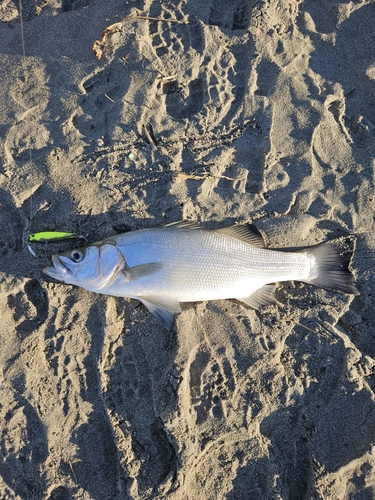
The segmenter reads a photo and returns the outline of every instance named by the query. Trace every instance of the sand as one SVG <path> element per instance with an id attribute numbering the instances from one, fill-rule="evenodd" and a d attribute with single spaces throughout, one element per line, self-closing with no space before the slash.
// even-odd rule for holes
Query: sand
<path id="1" fill-rule="evenodd" d="M 255 1 L 247 0 L 103 0 L 22 0 L 22 21 L 17 0 L 0 0 L 0 330 L 1 338 L 0 431 L 0 499 L 75 499 L 262 500 L 273 499 L 371 499 L 375 497 L 375 381 L 374 303 L 375 37 L 375 5 L 374 1 L 296 0 Z M 354 296 L 293 282 L 277 285 L 277 304 L 256 312 L 233 300 L 183 305 L 174 330 L 168 333 L 136 300 L 100 296 L 50 279 L 40 271 L 50 263 L 50 255 L 124 231 L 182 220 L 196 220 L 214 228 L 236 222 L 252 222 L 260 229 L 270 247 L 299 247 L 336 239 L 355 251 L 351 266 L 361 295 Z M 82 239 L 28 245 L 28 234 L 48 230 L 73 231 Z"/>

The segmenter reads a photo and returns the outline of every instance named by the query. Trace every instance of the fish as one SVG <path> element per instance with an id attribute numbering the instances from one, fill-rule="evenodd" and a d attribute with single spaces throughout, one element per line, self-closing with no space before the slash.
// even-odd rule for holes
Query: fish
<path id="1" fill-rule="evenodd" d="M 91 245 L 52 256 L 52 265 L 42 269 L 45 274 L 67 284 L 75 285 L 97 293 L 137 299 L 169 330 L 173 327 L 174 315 L 181 312 L 180 303 L 227 299 L 236 299 L 254 309 L 258 309 L 265 305 L 275 303 L 275 283 L 293 280 L 342 291 L 349 294 L 358 294 L 352 274 L 349 269 L 350 259 L 344 258 L 336 245 L 327 242 L 294 251 L 266 248 L 262 233 L 252 224 L 239 224 L 217 229 L 207 229 L 196 223 L 182 221 L 162 226 L 130 231 L 113 236 Z"/>

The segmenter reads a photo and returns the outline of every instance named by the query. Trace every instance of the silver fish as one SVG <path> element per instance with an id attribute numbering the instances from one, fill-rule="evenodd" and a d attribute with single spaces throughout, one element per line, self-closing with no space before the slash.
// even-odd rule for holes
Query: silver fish
<path id="1" fill-rule="evenodd" d="M 190 302 L 233 298 L 243 302 L 254 309 L 275 302 L 274 295 L 275 286 L 269 283 L 292 280 L 333 288 L 352 294 L 357 294 L 353 278 L 348 268 L 348 262 L 340 256 L 339 250 L 333 245 L 325 243 L 295 252 L 279 251 L 264 248 L 263 237 L 255 226 L 248 224 L 238 225 L 209 231 L 194 223 L 179 222 L 160 227 L 133 231 L 108 238 L 85 248 L 75 250 L 51 257 L 54 265 L 43 269 L 44 273 L 65 283 L 77 285 L 93 292 L 137 299 L 142 302 L 157 319 L 169 330 L 173 325 L 174 313 L 181 312 L 180 302 Z"/>

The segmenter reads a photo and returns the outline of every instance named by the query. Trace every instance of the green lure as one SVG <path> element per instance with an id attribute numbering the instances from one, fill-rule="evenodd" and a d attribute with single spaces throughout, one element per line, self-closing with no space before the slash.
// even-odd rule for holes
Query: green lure
<path id="1" fill-rule="evenodd" d="M 32 242 L 42 242 L 55 241 L 74 238 L 77 236 L 75 234 L 70 232 L 50 231 L 44 231 L 46 232 L 42 232 L 34 233 L 29 235 L 29 241 Z"/>

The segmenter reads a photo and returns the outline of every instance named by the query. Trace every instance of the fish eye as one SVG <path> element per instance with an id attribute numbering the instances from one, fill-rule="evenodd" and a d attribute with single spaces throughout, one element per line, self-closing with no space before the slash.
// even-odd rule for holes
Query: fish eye
<path id="1" fill-rule="evenodd" d="M 85 254 L 83 250 L 73 250 L 70 255 L 71 260 L 76 263 L 78 263 L 83 260 Z"/>

